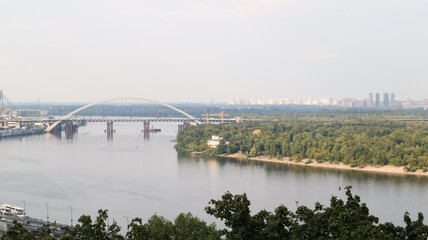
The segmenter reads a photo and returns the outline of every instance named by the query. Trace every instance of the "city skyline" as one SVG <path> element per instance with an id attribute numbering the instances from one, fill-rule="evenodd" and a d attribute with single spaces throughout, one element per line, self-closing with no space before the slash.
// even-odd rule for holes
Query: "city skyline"
<path id="1" fill-rule="evenodd" d="M 220 102 L 235 97 L 277 98 L 286 96 L 292 98 L 350 97 L 357 98 L 368 92 L 394 92 L 402 98 L 422 99 L 427 97 L 428 73 L 425 64 L 428 53 L 428 33 L 426 29 L 428 18 L 424 10 L 428 8 L 428 2 L 419 0 L 386 0 L 347 2 L 337 0 L 319 1 L 272 0 L 168 1 L 127 1 L 55 2 L 43 1 L 0 1 L 0 71 L 1 89 L 15 102 L 89 102 L 115 97 L 134 96 L 150 98 L 166 102 Z"/>
<path id="2" fill-rule="evenodd" d="M 419 102 L 419 105 L 428 105 L 428 98 L 421 99 L 401 98 L 396 98 L 395 93 L 374 93 L 370 92 L 366 98 L 362 97 L 350 97 L 348 96 L 335 98 L 333 97 L 325 97 L 315 98 L 317 97 L 300 98 L 280 97 L 276 98 L 262 97 L 264 98 L 248 97 L 233 97 L 223 101 L 216 101 L 215 104 L 244 105 L 315 105 L 326 106 L 330 105 L 333 106 L 337 105 L 343 107 L 360 107 L 383 108 L 398 108 L 402 107 L 402 104 L 406 102 L 406 105 L 410 105 L 415 102 Z M 3 90 L 0 89 L 0 105 L 27 104 L 77 104 L 90 103 L 85 101 L 71 102 L 39 102 L 41 101 L 33 102 L 18 102 L 12 101 L 5 95 Z M 209 102 L 183 102 L 177 101 L 168 103 L 184 103 L 207 104 L 214 104 L 214 98 Z M 133 102 L 123 101 L 124 104 Z M 155 98 L 150 100 L 156 100 Z M 119 105 L 120 103 L 114 103 Z"/>
<path id="3" fill-rule="evenodd" d="M 363 108 L 382 109 L 386 110 L 390 109 L 419 108 L 428 109 L 428 99 L 421 99 L 417 100 L 413 99 L 397 99 L 395 93 L 383 93 L 383 99 L 380 93 L 369 93 L 366 98 L 362 97 L 356 98 L 349 97 L 335 98 L 330 97 L 320 98 L 294 99 L 288 98 L 232 98 L 227 101 L 228 105 L 297 105 L 320 106 L 333 106 L 343 108 Z"/>

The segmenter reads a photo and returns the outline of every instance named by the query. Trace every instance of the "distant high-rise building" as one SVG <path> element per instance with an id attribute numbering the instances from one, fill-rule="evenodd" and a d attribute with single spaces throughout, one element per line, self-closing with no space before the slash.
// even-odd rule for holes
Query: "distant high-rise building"
<path id="1" fill-rule="evenodd" d="M 378 93 L 376 93 L 375 98 L 375 106 L 376 108 L 380 108 L 380 94 Z"/>
<path id="2" fill-rule="evenodd" d="M 369 93 L 368 98 L 368 103 L 367 101 L 368 107 L 373 107 L 373 93 Z"/>
<path id="3" fill-rule="evenodd" d="M 383 108 L 389 108 L 389 95 L 388 93 L 384 93 L 383 98 Z"/>
<path id="4" fill-rule="evenodd" d="M 391 93 L 390 100 L 390 106 L 391 108 L 395 108 L 396 107 L 395 98 L 395 93 Z"/>

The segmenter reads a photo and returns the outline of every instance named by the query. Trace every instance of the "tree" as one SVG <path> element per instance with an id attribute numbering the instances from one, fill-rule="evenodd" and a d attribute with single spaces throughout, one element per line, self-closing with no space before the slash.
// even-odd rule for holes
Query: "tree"
<path id="1" fill-rule="evenodd" d="M 41 240 L 56 240 L 56 238 L 57 237 L 53 236 L 53 231 L 56 229 L 52 229 L 48 224 L 48 226 L 44 226 L 40 228 L 39 229 L 39 234 L 38 239 Z"/>
<path id="2" fill-rule="evenodd" d="M 250 150 L 249 155 L 248 153 L 248 157 L 254 157 L 258 155 L 257 153 L 257 149 L 254 147 L 253 146 Z"/>
<path id="3" fill-rule="evenodd" d="M 224 221 L 225 226 L 231 230 L 225 229 L 224 228 L 221 232 L 226 235 L 227 239 L 254 239 L 254 229 L 251 229 L 251 218 L 249 206 L 250 206 L 250 202 L 247 198 L 245 193 L 241 195 L 232 195 L 229 191 L 223 195 L 221 200 L 212 200 L 208 203 L 214 206 L 208 206 L 204 209 L 208 214 L 212 215 L 217 218 Z"/>
<path id="4" fill-rule="evenodd" d="M 160 240 L 169 239 L 173 239 L 173 236 L 174 230 L 172 222 L 168 220 L 163 217 L 156 214 L 155 214 L 148 220 L 147 224 L 145 224 L 147 227 L 147 237 L 142 239 Z"/>
<path id="5" fill-rule="evenodd" d="M 213 135 L 225 136 L 230 143 L 225 147 L 223 142 L 214 150 L 210 154 L 235 153 L 238 149 L 244 154 L 248 154 L 248 157 L 255 157 L 263 152 L 272 157 L 280 157 L 285 156 L 297 159 L 314 158 L 318 161 L 328 161 L 341 162 L 355 166 L 376 165 L 382 165 L 392 164 L 402 166 L 409 165 L 410 170 L 422 169 L 428 166 L 428 132 L 421 129 L 428 129 L 428 123 L 421 123 L 417 125 L 410 123 L 401 123 L 386 121 L 361 120 L 353 122 L 344 122 L 324 123 L 317 121 L 312 122 L 306 121 L 289 121 L 254 123 L 207 125 L 192 126 L 178 133 L 176 149 L 192 151 L 199 150 L 209 153 L 204 144 Z"/>
<path id="6" fill-rule="evenodd" d="M 4 240 L 34 240 L 36 239 L 34 235 L 24 228 L 21 223 L 20 223 L 15 220 L 13 222 L 14 227 L 6 232 L 2 237 L 1 239 Z"/>
<path id="7" fill-rule="evenodd" d="M 86 215 L 82 215 L 78 220 L 79 224 L 78 224 L 68 233 L 73 238 L 81 240 L 107 240 L 112 238 L 117 240 L 124 239 L 119 233 L 120 228 L 114 220 L 112 225 L 108 229 L 106 223 L 108 216 L 108 210 L 98 210 L 98 216 L 93 223 L 91 217 Z"/>
<path id="8" fill-rule="evenodd" d="M 347 198 L 346 202 L 334 196 L 331 198 L 329 207 L 325 207 L 318 203 L 315 204 L 315 208 L 313 211 L 304 206 L 299 207 L 296 212 L 298 220 L 302 223 L 297 230 L 299 239 L 317 239 L 321 238 L 338 239 L 372 239 L 370 238 L 381 236 L 381 234 L 376 225 L 378 222 L 378 218 L 369 214 L 369 210 L 365 203 L 360 203 L 360 197 L 352 195 L 350 186 L 346 186 L 346 192 Z"/>
<path id="9" fill-rule="evenodd" d="M 281 205 L 275 209 L 275 214 L 269 214 L 266 219 L 266 226 L 262 235 L 266 240 L 280 240 L 293 239 L 294 235 L 294 231 L 298 224 L 295 220 L 295 215 L 286 208 L 285 206 Z"/>
<path id="10" fill-rule="evenodd" d="M 148 228 L 147 226 L 142 224 L 142 219 L 140 218 L 134 218 L 128 226 L 128 228 L 129 228 L 127 233 L 126 236 L 128 240 L 134 240 L 147 239 L 144 237 L 148 236 Z"/>
<path id="11" fill-rule="evenodd" d="M 213 240 L 220 239 L 220 233 L 216 229 L 215 224 L 207 225 L 207 223 L 194 216 L 190 213 L 181 213 L 175 218 L 174 223 L 174 239 L 179 240 L 197 240 L 202 239 Z"/>
<path id="12" fill-rule="evenodd" d="M 422 213 L 418 212 L 418 219 L 414 221 L 411 220 L 410 215 L 407 211 L 404 215 L 404 221 L 406 225 L 404 229 L 405 231 L 405 235 L 407 239 L 422 240 L 426 240 L 428 237 L 428 226 L 423 224 L 424 217 Z"/>
<path id="13" fill-rule="evenodd" d="M 227 145 L 223 143 L 219 142 L 221 143 L 218 145 L 217 145 L 215 153 L 218 154 L 222 154 L 227 152 Z"/>

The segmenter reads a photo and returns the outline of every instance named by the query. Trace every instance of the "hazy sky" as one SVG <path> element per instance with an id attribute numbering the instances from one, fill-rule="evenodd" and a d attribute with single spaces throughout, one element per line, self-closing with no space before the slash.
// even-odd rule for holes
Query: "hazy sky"
<path id="1" fill-rule="evenodd" d="M 319 97 L 366 97 L 368 92 L 395 92 L 398 99 L 410 97 L 414 99 L 428 98 L 428 1 L 424 0 L 228 0 L 119 1 L 95 0 L 76 1 L 44 0 L 32 1 L 0 0 L 0 88 L 10 100 L 17 102 L 69 102 L 88 102 L 106 98 L 127 96 L 148 98 L 169 102 L 221 102 L 233 97 L 283 97 L 296 98 Z"/>

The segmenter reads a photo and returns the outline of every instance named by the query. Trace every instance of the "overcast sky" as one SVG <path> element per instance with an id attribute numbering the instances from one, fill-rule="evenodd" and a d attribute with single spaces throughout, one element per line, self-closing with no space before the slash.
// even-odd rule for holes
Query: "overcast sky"
<path id="1" fill-rule="evenodd" d="M 0 88 L 11 101 L 18 102 L 87 102 L 113 97 L 142 97 L 169 102 L 223 102 L 233 97 L 286 97 L 290 98 L 327 97 L 366 97 L 369 92 L 395 92 L 397 98 L 428 99 L 428 0 L 361 0 L 355 1 L 333 0 L 228 0 L 116 1 L 100 0 L 76 1 L 44 0 L 32 1 L 0 0 Z"/>

